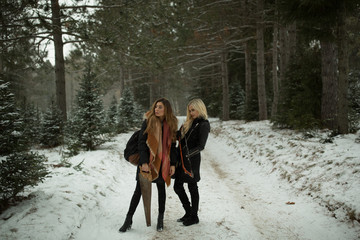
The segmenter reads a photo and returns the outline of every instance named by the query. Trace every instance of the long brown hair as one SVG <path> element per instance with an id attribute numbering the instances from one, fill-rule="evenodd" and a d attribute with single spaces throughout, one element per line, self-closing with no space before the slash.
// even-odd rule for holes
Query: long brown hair
<path id="1" fill-rule="evenodd" d="M 178 125 L 178 121 L 176 117 L 173 113 L 173 111 L 170 102 L 165 98 L 161 98 L 156 100 L 153 104 L 151 108 L 145 115 L 145 116 L 147 120 L 147 127 L 144 133 L 148 133 L 154 129 L 156 125 L 156 121 L 160 121 L 158 117 L 156 117 L 155 112 L 156 104 L 159 102 L 163 103 L 164 107 L 164 118 L 169 126 L 170 127 L 171 135 L 174 142 L 176 139 L 176 133 Z"/>

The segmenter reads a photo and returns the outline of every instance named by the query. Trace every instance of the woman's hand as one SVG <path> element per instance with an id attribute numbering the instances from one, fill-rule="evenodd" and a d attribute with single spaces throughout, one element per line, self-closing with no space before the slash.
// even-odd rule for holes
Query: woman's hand
<path id="1" fill-rule="evenodd" d="M 175 173 L 175 166 L 170 166 L 170 176 L 173 176 Z"/>
<path id="2" fill-rule="evenodd" d="M 141 171 L 144 172 L 149 172 L 149 165 L 146 163 L 145 163 L 141 165 Z"/>

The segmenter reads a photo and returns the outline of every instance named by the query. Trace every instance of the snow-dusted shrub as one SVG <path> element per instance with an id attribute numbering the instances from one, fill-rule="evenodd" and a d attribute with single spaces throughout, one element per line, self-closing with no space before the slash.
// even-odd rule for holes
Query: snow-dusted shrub
<path id="1" fill-rule="evenodd" d="M 130 89 L 126 88 L 125 88 L 121 97 L 118 109 L 118 119 L 117 132 L 120 133 L 126 132 L 135 127 L 140 127 L 140 126 L 142 119 L 142 112 L 138 104 L 135 102 L 133 94 Z"/>
<path id="2" fill-rule="evenodd" d="M 100 92 L 99 87 L 95 79 L 95 75 L 91 70 L 90 64 L 88 64 L 86 71 L 80 84 L 80 88 L 77 94 L 77 105 L 72 115 L 66 125 L 65 143 L 71 155 L 77 154 L 80 149 L 87 150 L 93 150 L 107 140 L 104 136 L 105 116 L 104 110 L 100 96 Z"/>
<path id="3" fill-rule="evenodd" d="M 63 124 L 61 112 L 57 107 L 56 105 L 52 103 L 51 105 L 44 114 L 42 123 L 41 128 L 40 135 L 39 139 L 42 146 L 47 147 L 55 147 L 61 144 L 62 143 L 63 131 Z"/>
<path id="4" fill-rule="evenodd" d="M 4 209 L 9 201 L 9 200 L 13 199 L 28 186 L 34 186 L 44 179 L 48 172 L 43 162 L 47 159 L 43 156 L 35 153 L 29 152 L 20 152 L 11 154 L 4 159 L 0 163 L 0 200 L 1 198 L 0 210 Z"/>
<path id="5" fill-rule="evenodd" d="M 0 79 L 0 142 L 0 155 L 5 156 L 13 152 L 20 151 L 27 149 L 28 140 L 24 134 L 24 122 L 20 115 L 18 108 L 16 107 L 14 95 L 9 89 L 10 83 L 4 81 Z"/>
<path id="6" fill-rule="evenodd" d="M 105 132 L 113 136 L 117 132 L 118 118 L 118 112 L 117 101 L 115 97 L 114 95 L 111 103 L 107 111 L 105 128 Z"/>
<path id="7" fill-rule="evenodd" d="M 349 75 L 349 91 L 348 89 L 349 95 L 349 131 L 353 133 L 358 131 L 360 128 L 360 71 L 352 71 Z"/>

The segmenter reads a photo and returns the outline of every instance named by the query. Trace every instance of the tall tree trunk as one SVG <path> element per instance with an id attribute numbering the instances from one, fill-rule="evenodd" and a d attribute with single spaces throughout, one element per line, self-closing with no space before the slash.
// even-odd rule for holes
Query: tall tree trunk
<path id="1" fill-rule="evenodd" d="M 167 96 L 167 83 L 166 76 L 163 71 L 162 69 L 162 71 L 158 73 L 158 98 L 162 97 Z"/>
<path id="2" fill-rule="evenodd" d="M 322 86 L 322 97 L 321 116 L 324 126 L 334 131 L 337 127 L 337 97 L 338 85 L 336 73 L 337 68 L 336 61 L 337 57 L 336 56 L 336 48 L 334 42 L 325 41 L 321 41 L 321 57 L 322 65 L 321 63 Z"/>
<path id="3" fill-rule="evenodd" d="M 289 53 L 288 60 L 289 61 L 291 57 L 295 55 L 296 49 L 296 37 L 297 39 L 296 32 L 296 22 L 295 22 L 288 26 L 288 49 Z"/>
<path id="4" fill-rule="evenodd" d="M 345 21 L 346 16 L 345 7 L 342 8 L 344 9 L 340 9 L 341 13 L 340 14 L 337 32 L 338 42 L 338 62 L 339 66 L 338 68 L 339 72 L 338 91 L 338 129 L 339 133 L 343 134 L 347 134 L 349 129 L 348 116 L 348 100 L 347 96 L 348 86 L 348 58 L 347 41 L 347 37 Z"/>
<path id="5" fill-rule="evenodd" d="M 128 67 L 127 70 L 128 76 L 127 77 L 127 81 L 125 81 L 129 83 L 127 85 L 129 86 L 133 86 L 134 85 L 133 82 L 132 76 L 132 72 L 131 68 Z M 124 80 L 124 84 L 125 86 L 125 82 Z"/>
<path id="6" fill-rule="evenodd" d="M 74 79 L 70 79 L 70 81 L 68 81 L 68 95 L 67 93 L 68 97 L 68 102 L 70 105 L 71 106 L 72 106 L 74 99 Z M 70 113 L 71 115 L 71 111 L 70 109 Z"/>
<path id="7" fill-rule="evenodd" d="M 285 55 L 286 49 L 286 29 L 284 26 L 280 26 L 279 31 L 279 49 L 280 53 L 279 66 L 279 76 L 278 80 L 280 88 L 281 86 L 281 82 L 284 80 L 286 72 L 287 63 L 286 58 L 286 53 Z"/>
<path id="8" fill-rule="evenodd" d="M 125 83 L 125 76 L 123 67 L 119 61 L 119 89 L 121 97 L 123 96 L 124 87 Z"/>
<path id="9" fill-rule="evenodd" d="M 284 79 L 286 71 L 290 58 L 295 55 L 296 49 L 296 22 L 295 22 L 290 25 L 284 26 L 280 26 L 278 36 L 279 34 L 279 48 L 280 52 L 279 67 L 279 85 L 281 85 L 282 78 L 283 79 Z"/>
<path id="10" fill-rule="evenodd" d="M 155 76 L 152 74 L 151 73 L 151 77 L 149 85 L 149 92 L 150 90 L 149 99 L 149 106 L 151 107 L 156 98 L 156 86 L 157 88 L 156 80 Z"/>
<path id="11" fill-rule="evenodd" d="M 4 81 L 3 76 L 3 50 L 4 52 L 3 42 L 0 41 L 0 79 L 3 79 Z M 2 36 L 1 37 L 2 39 Z"/>
<path id="12" fill-rule="evenodd" d="M 161 77 L 160 73 L 151 73 L 151 77 L 149 85 L 150 89 L 150 96 L 149 101 L 150 101 L 149 105 L 151 108 L 152 104 L 159 98 L 164 96 L 161 93 L 161 83 L 160 79 Z"/>
<path id="13" fill-rule="evenodd" d="M 278 52 L 277 48 L 278 42 L 278 24 L 276 23 L 274 24 L 273 37 L 273 44 L 272 55 L 273 59 L 272 66 L 273 86 L 273 97 L 271 117 L 273 118 L 276 116 L 278 107 L 279 88 L 278 81 L 278 75 L 277 71 L 278 67 Z"/>
<path id="14" fill-rule="evenodd" d="M 264 61 L 264 25 L 263 21 L 264 7 L 264 0 L 257 0 L 257 9 L 258 17 L 256 30 L 257 54 L 257 75 L 258 91 L 259 113 L 259 120 L 266 120 L 267 118 L 266 94 L 265 87 Z"/>
<path id="15" fill-rule="evenodd" d="M 3 60 L 2 54 L 0 51 L 0 79 L 1 78 L 3 77 L 3 61 L 2 58 Z M 1 51 L 2 47 L 0 47 L 0 49 Z"/>
<path id="16" fill-rule="evenodd" d="M 55 72 L 56 92 L 56 96 L 57 104 L 62 113 L 63 120 L 66 121 L 67 117 L 66 102 L 65 77 L 65 68 L 63 50 L 62 32 L 61 25 L 60 12 L 60 8 L 58 0 L 51 0 L 52 17 L 54 45 L 55 53 Z"/>
<path id="17" fill-rule="evenodd" d="M 252 93 L 251 74 L 251 53 L 250 48 L 248 43 L 245 43 L 245 95 L 246 109 L 251 109 L 251 105 Z"/>
<path id="18" fill-rule="evenodd" d="M 223 109 L 222 114 L 222 120 L 224 121 L 228 121 L 229 119 L 229 94 L 228 75 L 227 56 L 227 50 L 223 50 L 221 54 L 221 72 L 222 84 L 222 88 L 223 92 L 222 93 L 223 97 L 222 106 Z"/>

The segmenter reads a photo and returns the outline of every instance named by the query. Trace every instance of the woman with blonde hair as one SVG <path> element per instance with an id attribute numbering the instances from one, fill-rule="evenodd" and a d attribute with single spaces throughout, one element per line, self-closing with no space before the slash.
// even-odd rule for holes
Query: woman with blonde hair
<path id="1" fill-rule="evenodd" d="M 166 194 L 165 185 L 170 186 L 171 176 L 175 173 L 176 155 L 176 134 L 178 121 L 172 110 L 170 102 L 164 98 L 160 98 L 154 102 L 150 110 L 145 115 L 145 119 L 142 125 L 139 135 L 138 149 L 140 154 L 136 178 L 137 182 L 135 190 L 131 200 L 129 209 L 124 223 L 119 230 L 121 232 L 125 232 L 131 228 L 132 224 L 132 219 L 141 197 L 141 192 L 138 174 L 139 174 L 140 170 L 144 173 L 149 173 L 148 178 L 154 183 L 156 183 L 158 191 L 158 210 L 159 212 L 157 226 L 157 231 L 163 231 L 163 220 L 165 209 Z"/>
<path id="2" fill-rule="evenodd" d="M 199 223 L 198 213 L 199 203 L 199 195 L 197 183 L 200 181 L 200 167 L 201 157 L 200 153 L 205 147 L 210 129 L 206 107 L 201 99 L 192 99 L 187 106 L 187 117 L 185 122 L 178 131 L 178 135 L 180 139 L 179 144 L 181 162 L 181 166 L 177 171 L 175 177 L 174 189 L 180 200 L 185 211 L 185 215 L 176 221 L 184 223 L 183 225 L 188 226 Z M 184 188 L 184 183 L 187 183 L 191 199 L 191 205 Z"/>

